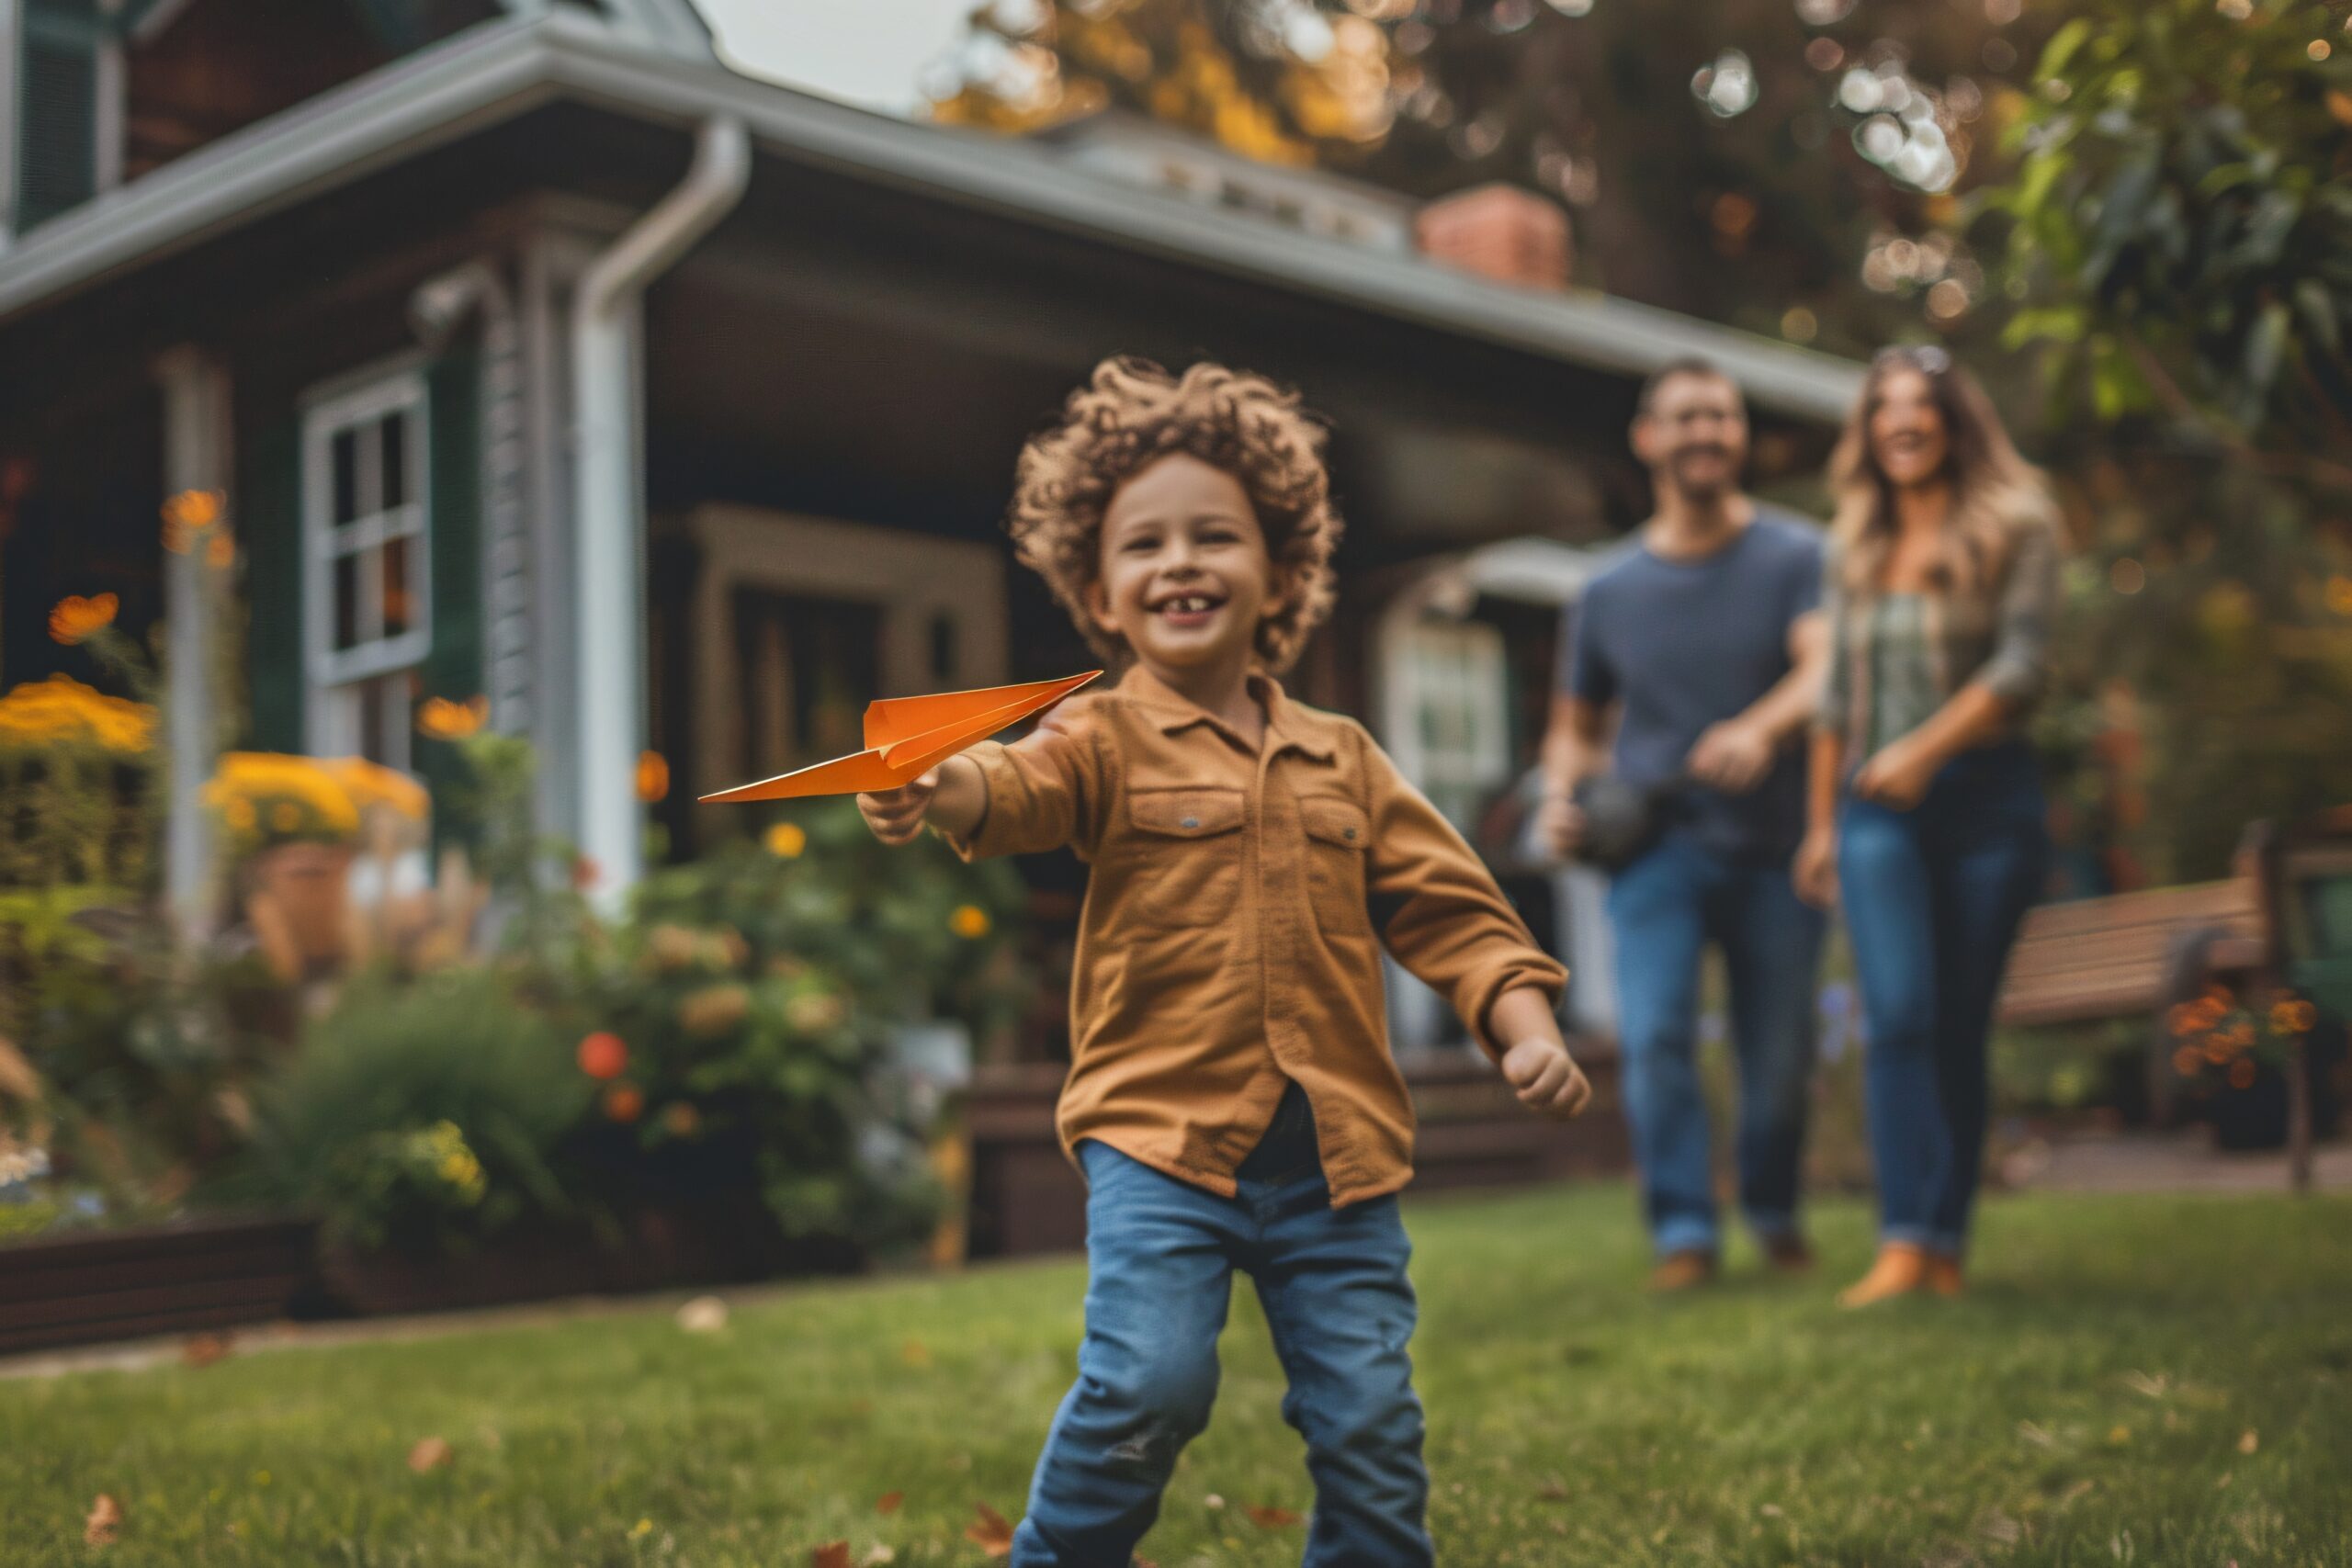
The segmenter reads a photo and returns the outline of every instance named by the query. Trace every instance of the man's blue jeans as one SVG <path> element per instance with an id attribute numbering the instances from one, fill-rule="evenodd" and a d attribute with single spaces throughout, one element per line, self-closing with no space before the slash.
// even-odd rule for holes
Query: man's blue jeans
<path id="1" fill-rule="evenodd" d="M 1695 1058 L 1702 956 L 1710 942 L 1721 947 L 1729 982 L 1730 1032 L 1739 1068 L 1740 1105 L 1736 1151 L 1741 1204 L 1751 1228 L 1767 1238 L 1796 1231 L 1804 1135 L 1815 1043 L 1816 969 L 1825 919 L 1797 897 L 1787 865 L 1738 860 L 1710 849 L 1686 834 L 1671 832 L 1614 878 L 1608 900 L 1614 939 L 1625 1102 L 1653 1243 L 1660 1254 L 1718 1247 L 1710 1126 Z"/>
<path id="2" fill-rule="evenodd" d="M 1842 805 L 1838 825 L 1839 881 L 1866 1021 L 1865 1089 L 1884 1240 L 1912 1243 L 1956 1258 L 1962 1252 L 1980 1176 L 1988 1111 L 1988 1036 L 2003 968 L 2020 919 L 2040 891 L 2049 861 L 2044 804 L 2033 754 L 2020 744 L 1964 752 L 1943 769 L 1918 807 L 1905 813 L 1851 797 Z"/>
<path id="3" fill-rule="evenodd" d="M 1240 1168 L 1238 1196 L 1228 1200 L 1170 1178 L 1095 1140 L 1078 1146 L 1089 1181 L 1089 1283 L 1077 1381 L 1055 1416 L 1011 1555 L 1015 1568 L 1123 1568 L 1154 1519 L 1181 1449 L 1206 1426 L 1218 1379 L 1216 1339 L 1226 1322 L 1235 1269 L 1252 1275 L 1289 1387 L 1283 1415 L 1304 1437 L 1317 1498 L 1303 1560 L 1309 1568 L 1419 1568 L 1433 1560 L 1424 1524 L 1427 1483 L 1421 1455 L 1424 1425 L 1407 1348 L 1418 1314 L 1406 1269 L 1410 1251 L 1393 1195 L 1332 1210 L 1304 1095 L 1293 1086 L 1269 1134 Z"/>

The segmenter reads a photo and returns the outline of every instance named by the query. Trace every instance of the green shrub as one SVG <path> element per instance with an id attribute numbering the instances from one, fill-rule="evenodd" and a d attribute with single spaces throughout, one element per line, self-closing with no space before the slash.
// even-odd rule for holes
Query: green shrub
<path id="1" fill-rule="evenodd" d="M 481 1241 L 526 1220 L 561 1217 L 576 1208 L 558 1173 L 561 1150 L 588 1109 L 592 1087 L 572 1066 L 563 1035 L 548 1017 L 517 1002 L 501 977 L 488 971 L 461 969 L 395 985 L 378 976 L 354 983 L 332 1011 L 307 1028 L 300 1050 L 256 1090 L 253 1148 L 237 1194 L 317 1211 L 331 1239 L 424 1254 Z"/>

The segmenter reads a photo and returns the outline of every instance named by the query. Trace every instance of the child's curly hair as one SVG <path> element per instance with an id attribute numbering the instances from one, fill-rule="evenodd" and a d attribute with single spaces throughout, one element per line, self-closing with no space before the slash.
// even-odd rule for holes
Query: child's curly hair
<path id="1" fill-rule="evenodd" d="M 1100 534 L 1109 501 L 1125 482 L 1159 457 L 1182 451 L 1233 475 L 1248 492 L 1287 600 L 1256 629 L 1255 652 L 1267 670 L 1278 674 L 1295 661 L 1309 634 L 1329 613 L 1334 596 L 1330 561 L 1343 525 L 1331 503 L 1322 454 L 1324 429 L 1301 408 L 1298 397 L 1260 375 L 1201 362 L 1177 376 L 1148 361 L 1123 356 L 1100 363 L 1085 386 L 1069 394 L 1058 423 L 1029 441 L 1019 460 L 1008 522 L 1020 560 L 1040 573 L 1097 652 L 1114 663 L 1127 656 L 1123 639 L 1102 632 L 1086 608 L 1085 591 L 1100 575 Z"/>

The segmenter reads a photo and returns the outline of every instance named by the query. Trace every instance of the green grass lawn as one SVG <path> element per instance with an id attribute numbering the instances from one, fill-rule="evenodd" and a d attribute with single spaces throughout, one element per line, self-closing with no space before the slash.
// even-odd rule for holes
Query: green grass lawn
<path id="1" fill-rule="evenodd" d="M 1824 1205 L 1817 1225 L 1830 1265 L 1817 1281 L 1766 1280 L 1747 1265 L 1702 1298 L 1656 1302 L 1638 1290 L 1644 1252 L 1625 1190 L 1611 1186 L 1413 1205 L 1423 1325 L 1417 1344 L 1441 1561 L 1453 1564 L 1929 1563 L 2352 1564 L 2352 1201 L 2031 1197 L 1990 1206 L 1974 1294 L 1841 1315 L 1829 1291 L 1864 1261 L 1868 1216 L 1857 1204 Z M 263 1352 L 214 1364 L 0 1382 L 0 1563 L 218 1564 L 800 1564 L 830 1540 L 909 1565 L 985 1562 L 962 1531 L 981 1501 L 1016 1517 L 1042 1430 L 1074 1367 L 1083 1268 L 1058 1262 L 786 1291 L 739 1306 L 722 1333 L 688 1335 L 662 1309 L 426 1339 Z M 1225 1385 L 1210 1432 L 1185 1456 L 1144 1553 L 1162 1565 L 1295 1563 L 1301 1529 L 1252 1522 L 1252 1505 L 1305 1511 L 1312 1501 L 1261 1319 L 1243 1288 L 1225 1346 Z M 85 1548 L 82 1521 L 98 1492 L 118 1496 L 128 1517 L 118 1545 Z M 423 1437 L 447 1439 L 454 1461 L 419 1475 L 404 1461 Z"/>

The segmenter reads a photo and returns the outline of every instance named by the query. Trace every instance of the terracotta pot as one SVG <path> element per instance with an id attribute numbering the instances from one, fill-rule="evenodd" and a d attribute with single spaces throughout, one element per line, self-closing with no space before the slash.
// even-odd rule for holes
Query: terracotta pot
<path id="1" fill-rule="evenodd" d="M 343 961 L 348 954 L 348 876 L 353 853 L 346 845 L 296 841 L 273 847 L 254 855 L 247 869 L 246 914 L 267 957 L 282 971 L 291 968 L 289 978 Z"/>

